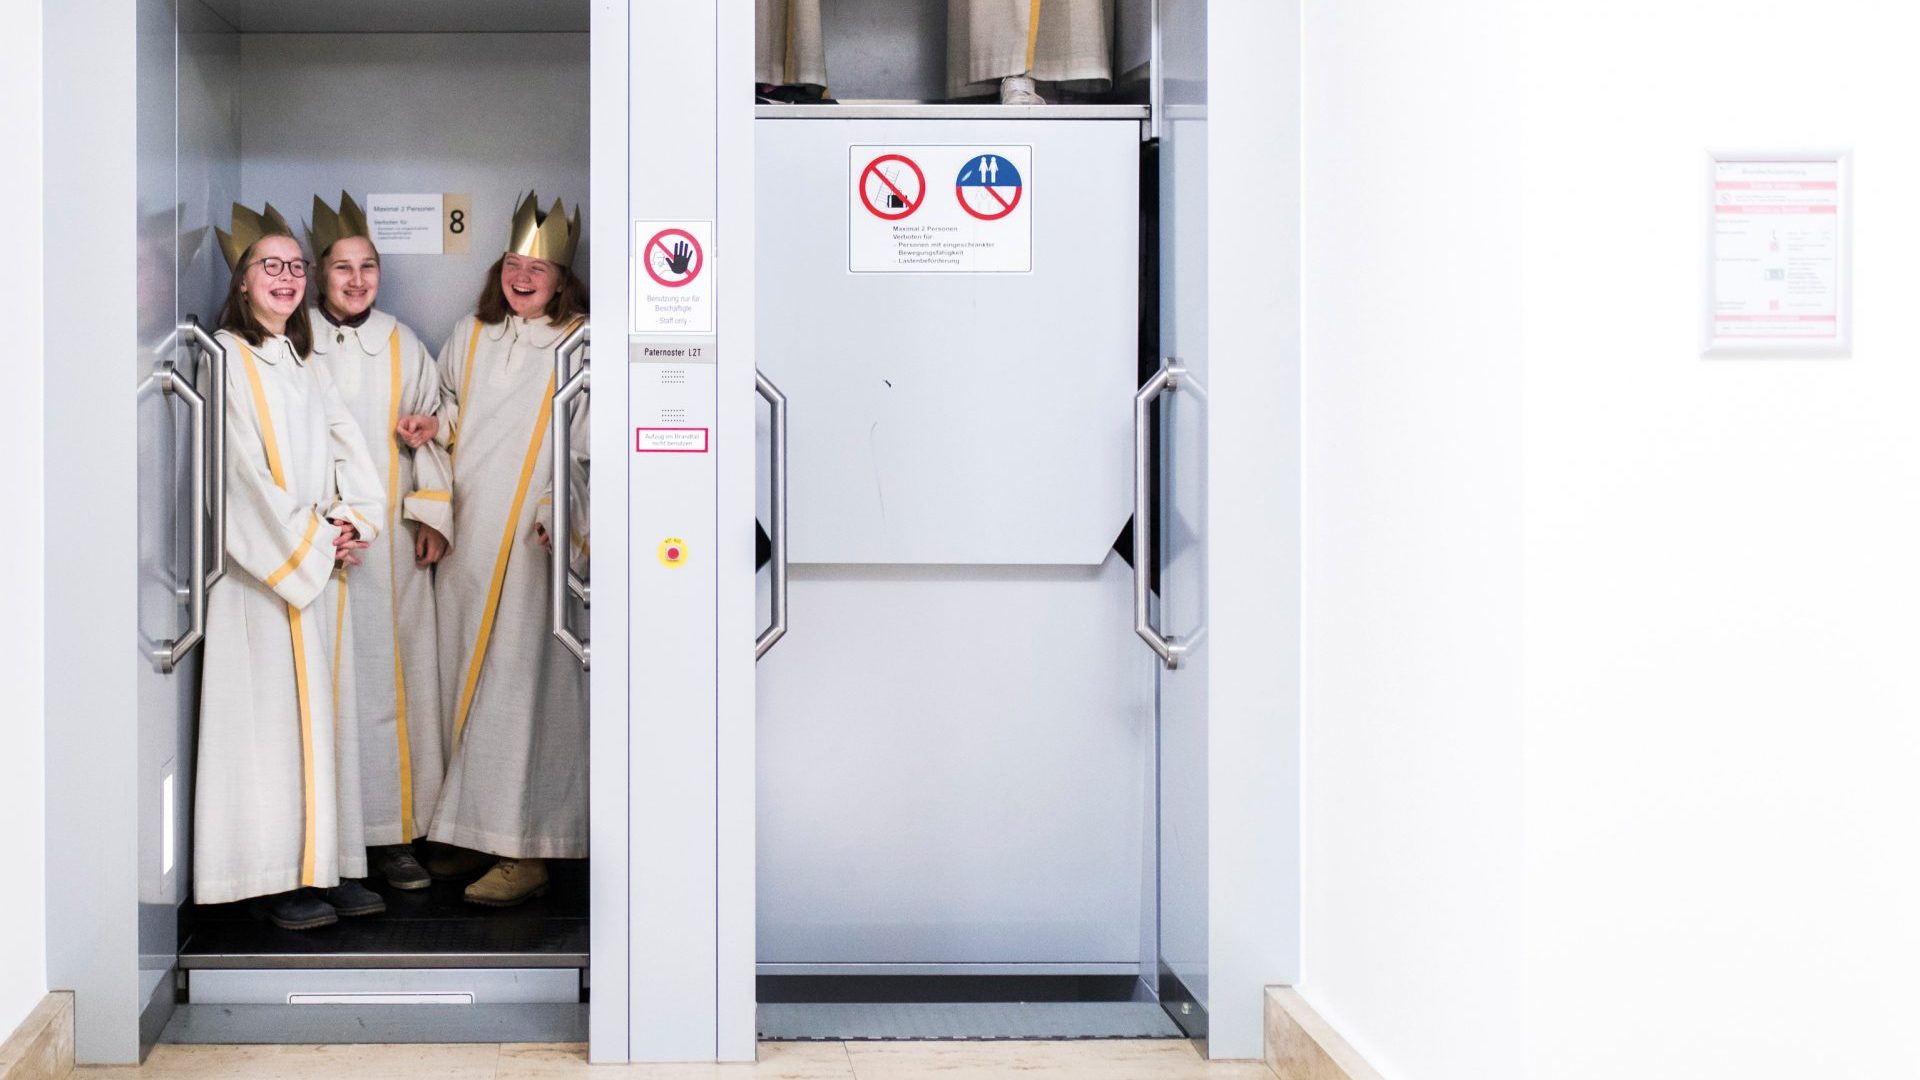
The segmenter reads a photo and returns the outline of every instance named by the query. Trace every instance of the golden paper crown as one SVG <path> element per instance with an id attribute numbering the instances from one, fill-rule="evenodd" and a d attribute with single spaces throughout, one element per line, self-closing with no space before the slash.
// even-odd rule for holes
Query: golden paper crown
<path id="1" fill-rule="evenodd" d="M 237 270 L 241 259 L 250 247 L 265 236 L 284 236 L 295 239 L 294 232 L 281 215 L 270 203 L 265 204 L 264 213 L 257 213 L 238 203 L 232 205 L 231 233 L 214 227 L 220 246 L 230 270 Z"/>
<path id="2" fill-rule="evenodd" d="M 539 213 L 537 193 L 530 191 L 514 214 L 510 242 L 507 252 L 544 260 L 563 266 L 569 266 L 576 251 L 580 235 L 580 216 L 577 206 L 569 222 L 563 201 L 556 198 L 551 209 L 544 214 Z"/>
<path id="3" fill-rule="evenodd" d="M 339 209 L 337 213 L 318 196 L 314 195 L 311 225 L 307 232 L 310 247 L 317 259 L 339 241 L 351 237 L 368 238 L 371 244 L 370 231 L 363 211 L 346 191 L 342 190 Z"/>

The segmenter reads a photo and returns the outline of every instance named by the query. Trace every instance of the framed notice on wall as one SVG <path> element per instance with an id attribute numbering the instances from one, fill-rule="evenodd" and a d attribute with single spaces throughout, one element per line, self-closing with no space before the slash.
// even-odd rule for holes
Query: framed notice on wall
<path id="1" fill-rule="evenodd" d="M 1709 209 L 1709 272 L 1705 335 L 1707 354 L 1846 355 L 1851 347 L 1851 218 L 1848 153 L 1847 152 L 1715 153 L 1710 156 Z"/>

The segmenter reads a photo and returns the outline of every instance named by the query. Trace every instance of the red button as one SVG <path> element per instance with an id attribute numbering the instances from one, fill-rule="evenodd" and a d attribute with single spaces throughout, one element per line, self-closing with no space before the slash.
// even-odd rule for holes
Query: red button
<path id="1" fill-rule="evenodd" d="M 670 547 L 667 552 L 667 556 L 669 560 L 677 561 L 680 557 L 680 549 L 674 547 Z"/>

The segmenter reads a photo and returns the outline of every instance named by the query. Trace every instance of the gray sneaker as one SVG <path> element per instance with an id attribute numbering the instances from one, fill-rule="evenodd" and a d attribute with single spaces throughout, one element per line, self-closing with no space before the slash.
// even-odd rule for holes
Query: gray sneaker
<path id="1" fill-rule="evenodd" d="M 343 878 L 338 885 L 325 890 L 324 897 L 327 904 L 341 917 L 350 917 L 380 914 L 386 910 L 386 904 L 383 898 L 356 880 Z"/>
<path id="2" fill-rule="evenodd" d="M 373 874 L 383 878 L 390 887 L 407 891 L 425 889 L 431 886 L 432 877 L 417 859 L 410 845 L 400 844 L 369 848 L 369 862 Z"/>
<path id="3" fill-rule="evenodd" d="M 336 911 L 322 899 L 319 889 L 301 888 L 264 898 L 266 915 L 275 925 L 287 930 L 305 930 L 331 925 L 339 921 Z"/>

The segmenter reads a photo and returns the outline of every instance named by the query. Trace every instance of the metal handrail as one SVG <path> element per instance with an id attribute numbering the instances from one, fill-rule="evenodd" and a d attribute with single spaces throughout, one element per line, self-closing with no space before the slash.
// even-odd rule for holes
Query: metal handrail
<path id="1" fill-rule="evenodd" d="M 1133 572 L 1134 630 L 1171 670 L 1177 667 L 1188 646 L 1162 634 L 1152 624 L 1150 615 L 1151 539 L 1154 534 L 1154 509 L 1151 499 L 1150 413 L 1152 404 L 1164 393 L 1177 390 L 1187 370 L 1176 361 L 1166 361 L 1158 372 L 1136 393 L 1134 401 Z"/>
<path id="2" fill-rule="evenodd" d="M 770 429 L 771 542 L 772 606 L 770 624 L 755 639 L 755 660 L 761 659 L 786 633 L 788 628 L 788 449 L 787 442 L 788 398 L 763 374 L 756 371 L 756 392 L 768 402 L 771 414 Z"/>
<path id="3" fill-rule="evenodd" d="M 584 669 L 590 670 L 590 641 L 576 637 L 569 624 L 567 606 L 569 593 L 578 597 L 585 604 L 590 603 L 590 585 L 573 572 L 571 564 L 571 474 L 571 453 L 570 406 L 576 398 L 589 392 L 591 379 L 590 354 L 583 357 L 577 369 L 572 371 L 572 355 L 590 345 L 590 329 L 584 321 L 565 337 L 555 352 L 556 381 L 559 385 L 555 392 L 550 420 L 553 496 L 552 574 L 550 594 L 552 633 L 576 658 Z"/>
<path id="4" fill-rule="evenodd" d="M 194 316 L 188 315 L 175 330 L 186 346 L 202 354 L 208 362 L 207 383 L 211 407 L 208 411 L 205 436 L 211 452 L 210 471 L 211 504 L 202 511 L 196 503 L 196 515 L 203 512 L 211 515 L 213 536 L 212 565 L 205 582 L 209 588 L 227 573 L 227 497 L 225 481 L 226 443 L 225 431 L 227 354 L 225 348 L 201 326 Z"/>
<path id="5" fill-rule="evenodd" d="M 206 599 L 211 580 L 208 574 L 208 553 L 205 516 L 201 511 L 207 492 L 207 453 L 209 438 L 206 401 L 180 373 L 170 359 L 156 361 L 155 369 L 140 386 L 138 392 L 143 395 L 151 388 L 186 401 L 192 414 L 191 465 L 191 501 L 195 511 L 191 515 L 191 544 L 190 567 L 184 595 L 189 613 L 188 629 L 178 638 L 158 642 L 151 652 L 151 659 L 162 674 L 173 672 L 189 653 L 203 641 L 206 627 Z"/>

